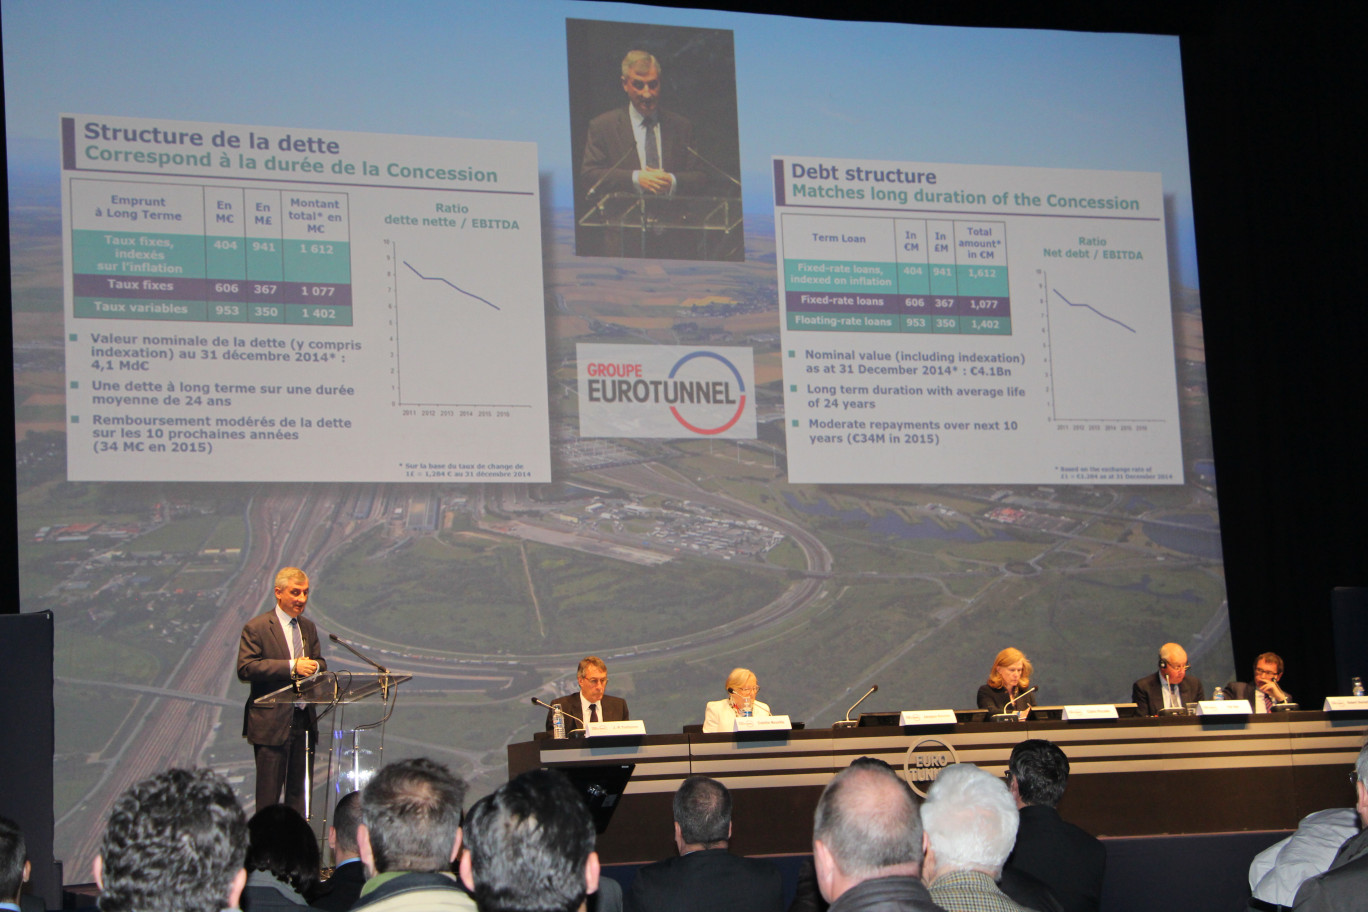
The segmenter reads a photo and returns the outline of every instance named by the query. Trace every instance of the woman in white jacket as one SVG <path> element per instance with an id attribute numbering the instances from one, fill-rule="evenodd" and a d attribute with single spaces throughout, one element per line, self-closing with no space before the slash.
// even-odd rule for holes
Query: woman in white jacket
<path id="1" fill-rule="evenodd" d="M 753 672 L 745 668 L 734 668 L 726 680 L 727 698 L 707 703 L 703 732 L 731 732 L 736 730 L 736 719 L 743 715 L 748 704 L 754 717 L 765 717 L 771 715 L 769 706 L 755 699 L 758 692 L 758 680 Z"/>

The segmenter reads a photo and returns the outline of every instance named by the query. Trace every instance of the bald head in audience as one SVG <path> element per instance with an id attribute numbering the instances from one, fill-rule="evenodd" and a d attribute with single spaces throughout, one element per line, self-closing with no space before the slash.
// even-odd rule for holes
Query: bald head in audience
<path id="1" fill-rule="evenodd" d="M 886 763 L 862 757 L 832 780 L 819 801 L 814 822 L 814 857 L 820 893 L 833 904 L 844 894 L 865 882 L 887 878 L 917 878 L 921 869 L 925 846 L 917 800 L 913 792 Z"/>

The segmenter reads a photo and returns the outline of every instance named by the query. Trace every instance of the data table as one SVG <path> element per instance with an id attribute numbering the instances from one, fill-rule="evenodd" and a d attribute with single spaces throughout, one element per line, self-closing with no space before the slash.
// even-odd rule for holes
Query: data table
<path id="1" fill-rule="evenodd" d="M 785 214 L 782 218 L 784 265 L 783 273 L 788 330 L 985 335 L 1011 335 L 1011 320 L 1005 222 L 985 220 L 826 216 Z"/>
<path id="2" fill-rule="evenodd" d="M 126 181 L 79 179 L 71 181 L 72 276 L 75 317 L 225 323 L 259 323 L 349 326 L 353 325 L 348 194 L 344 193 Z"/>

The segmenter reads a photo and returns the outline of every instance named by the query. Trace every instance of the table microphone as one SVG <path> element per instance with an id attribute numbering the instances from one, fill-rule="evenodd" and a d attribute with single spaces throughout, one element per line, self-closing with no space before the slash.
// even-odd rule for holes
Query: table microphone
<path id="1" fill-rule="evenodd" d="M 858 700 L 853 704 L 847 712 L 844 720 L 833 723 L 833 729 L 854 727 L 859 723 L 850 719 L 850 715 L 853 711 L 859 705 L 870 695 L 878 690 L 878 685 L 875 684 Z"/>
<path id="2" fill-rule="evenodd" d="M 546 703 L 535 697 L 530 698 L 532 704 L 544 707 L 554 712 L 556 708 L 550 704 Z M 585 724 L 583 720 L 577 717 L 561 708 L 562 713 L 567 717 L 577 722 L 583 727 Z"/>

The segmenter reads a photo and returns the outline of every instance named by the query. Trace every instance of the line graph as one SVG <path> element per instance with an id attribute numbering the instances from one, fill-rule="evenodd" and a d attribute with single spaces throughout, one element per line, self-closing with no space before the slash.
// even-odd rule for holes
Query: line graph
<path id="1" fill-rule="evenodd" d="M 1089 304 L 1080 302 L 1078 303 L 1071 301 L 1056 289 L 1054 289 L 1054 293 L 1070 307 L 1081 308 L 1091 311 L 1101 318 L 1112 322 L 1132 333 L 1137 332 L 1134 328 L 1119 320 L 1101 311 Z"/>
<path id="2" fill-rule="evenodd" d="M 406 260 L 402 264 L 422 280 L 441 283 L 446 285 L 463 295 L 467 296 L 483 303 L 496 310 L 502 310 L 496 304 L 467 290 L 440 276 L 426 276 Z"/>
<path id="3" fill-rule="evenodd" d="M 541 319 L 542 290 L 531 283 L 495 245 L 476 243 L 438 243 L 429 234 L 410 238 L 392 238 L 384 241 L 390 267 L 394 333 L 394 384 L 396 404 L 407 406 L 528 410 L 544 396 L 544 363 L 530 362 L 524 371 L 506 361 L 528 350 L 528 340 L 537 336 Z"/>
<path id="4" fill-rule="evenodd" d="M 1051 420 L 1058 422 L 1141 422 L 1151 425 L 1166 423 L 1172 414 L 1176 391 L 1170 303 L 1167 286 L 1149 287 L 1116 281 L 1085 263 L 1073 268 L 1060 266 L 1061 281 L 1068 293 L 1052 286 L 1049 273 L 1040 270 L 1040 298 L 1046 330 Z"/>

